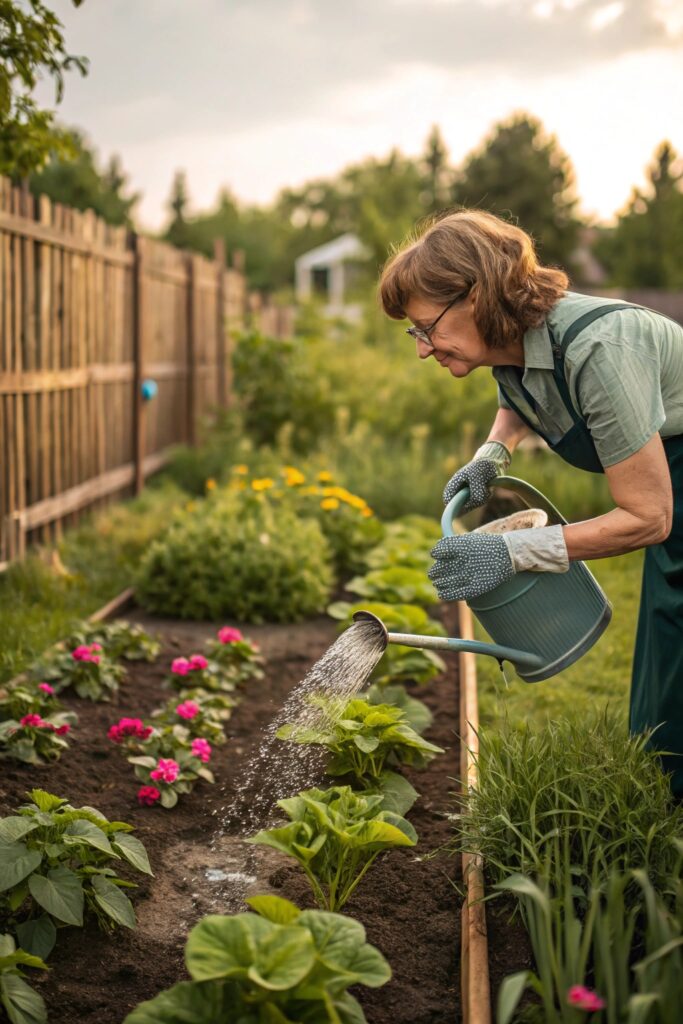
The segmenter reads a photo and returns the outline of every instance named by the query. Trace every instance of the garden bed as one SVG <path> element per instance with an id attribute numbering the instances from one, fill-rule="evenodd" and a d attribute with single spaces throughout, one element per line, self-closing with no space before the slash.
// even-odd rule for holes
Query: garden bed
<path id="1" fill-rule="evenodd" d="M 259 644 L 267 660 L 265 680 L 251 683 L 227 725 L 228 744 L 216 749 L 211 765 L 218 781 L 213 787 L 203 782 L 172 811 L 140 808 L 136 801 L 137 782 L 121 751 L 106 739 L 107 728 L 122 715 L 146 716 L 169 695 L 162 684 L 172 657 L 202 649 L 205 640 L 216 633 L 213 625 L 155 620 L 131 615 L 163 639 L 163 653 L 156 664 L 132 663 L 116 700 L 106 705 L 66 698 L 65 707 L 79 712 L 80 720 L 69 750 L 54 767 L 29 768 L 5 761 L 0 786 L 0 815 L 22 803 L 26 790 L 37 786 L 69 799 L 74 806 L 93 805 L 110 818 L 131 822 L 148 851 L 156 878 L 142 881 L 135 900 L 139 929 L 105 936 L 91 923 L 84 929 L 67 928 L 50 959 L 52 970 L 42 981 L 34 974 L 33 983 L 46 999 L 50 1023 L 119 1024 L 132 1007 L 185 976 L 182 953 L 187 931 L 203 914 L 239 911 L 241 895 L 273 891 L 304 906 L 313 906 L 305 880 L 287 859 L 263 848 L 242 847 L 229 820 L 223 838 L 211 843 L 224 812 L 236 796 L 241 774 L 285 696 L 336 638 L 336 625 L 324 616 L 299 625 L 247 627 L 246 633 Z M 448 750 L 420 772 L 407 772 L 421 796 L 409 815 L 421 839 L 415 850 L 395 851 L 379 860 L 345 909 L 366 926 L 368 940 L 382 950 L 392 966 L 394 977 L 383 989 L 359 991 L 370 1024 L 444 1024 L 459 1019 L 460 897 L 458 893 L 459 865 L 455 859 L 423 857 L 449 840 L 450 826 L 446 817 L 458 771 L 458 703 L 456 659 L 449 659 L 448 673 L 418 693 L 435 715 L 427 738 Z M 223 893 L 226 883 L 207 881 L 206 870 L 241 872 L 245 877 L 226 907 Z M 248 803 L 249 792 L 239 793 L 241 803 Z"/>

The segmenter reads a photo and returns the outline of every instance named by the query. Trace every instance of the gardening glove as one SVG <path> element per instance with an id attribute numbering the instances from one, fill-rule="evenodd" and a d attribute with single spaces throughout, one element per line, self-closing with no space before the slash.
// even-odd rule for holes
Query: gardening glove
<path id="1" fill-rule="evenodd" d="M 443 494 L 444 505 L 448 504 L 457 492 L 465 486 L 469 487 L 470 497 L 461 511 L 464 513 L 484 505 L 489 496 L 489 483 L 493 478 L 506 472 L 511 463 L 511 454 L 502 442 L 490 441 L 479 447 L 472 460 L 454 474 L 445 487 Z"/>
<path id="2" fill-rule="evenodd" d="M 435 562 L 427 573 L 442 601 L 469 600 L 492 590 L 520 571 L 536 571 L 565 572 L 570 567 L 562 527 L 558 526 L 525 529 L 499 534 L 472 533 L 442 538 L 430 552 Z"/>

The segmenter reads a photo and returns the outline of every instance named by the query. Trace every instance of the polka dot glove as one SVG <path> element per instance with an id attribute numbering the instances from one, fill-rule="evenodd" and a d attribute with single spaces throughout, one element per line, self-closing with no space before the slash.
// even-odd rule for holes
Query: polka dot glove
<path id="1" fill-rule="evenodd" d="M 456 472 L 448 482 L 443 493 L 444 506 L 464 487 L 469 487 L 470 497 L 463 507 L 462 514 L 485 504 L 489 496 L 489 483 L 494 477 L 504 474 L 510 466 L 511 458 L 509 451 L 501 442 L 487 442 L 475 454 L 474 459 Z"/>
<path id="2" fill-rule="evenodd" d="M 516 572 L 503 534 L 479 534 L 471 533 L 441 539 L 430 552 L 435 561 L 428 574 L 436 589 L 440 599 L 445 601 L 468 600 L 488 592 L 513 576 Z"/>

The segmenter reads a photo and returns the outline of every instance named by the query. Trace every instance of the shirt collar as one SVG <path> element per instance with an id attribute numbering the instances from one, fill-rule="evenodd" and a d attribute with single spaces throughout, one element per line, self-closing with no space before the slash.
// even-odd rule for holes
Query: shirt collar
<path id="1" fill-rule="evenodd" d="M 525 332 L 523 341 L 525 369 L 553 369 L 554 363 L 550 337 L 546 320 L 538 327 L 532 327 Z"/>

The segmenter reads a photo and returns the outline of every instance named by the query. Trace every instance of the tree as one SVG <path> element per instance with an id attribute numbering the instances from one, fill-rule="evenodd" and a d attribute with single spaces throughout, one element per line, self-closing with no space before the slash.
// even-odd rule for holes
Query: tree
<path id="1" fill-rule="evenodd" d="M 577 202 L 574 186 L 574 172 L 570 161 L 553 136 L 548 136 L 537 119 L 520 112 L 506 121 L 498 123 L 479 149 L 468 157 L 457 176 L 453 192 L 455 204 L 481 208 L 513 220 L 534 237 L 542 262 L 571 267 L 572 254 L 576 246 L 579 224 L 575 210 Z"/>
<path id="2" fill-rule="evenodd" d="M 166 241 L 181 248 L 192 247 L 190 239 L 191 233 L 186 216 L 188 204 L 188 193 L 186 175 L 184 171 L 177 171 L 173 180 L 168 206 L 171 212 L 171 221 L 163 236 Z"/>
<path id="3" fill-rule="evenodd" d="M 127 179 L 118 156 L 112 155 L 104 172 L 98 170 L 96 154 L 80 131 L 73 129 L 68 132 L 72 154 L 69 158 L 54 152 L 42 170 L 33 172 L 29 178 L 30 188 L 34 195 L 45 194 L 53 201 L 81 210 L 92 209 L 109 224 L 133 226 L 132 211 L 140 197 L 139 193 L 126 195 Z"/>
<path id="4" fill-rule="evenodd" d="M 43 70 L 56 81 L 56 104 L 62 101 L 64 87 L 64 73 L 75 66 L 83 75 L 87 74 L 88 64 L 86 58 L 69 55 L 66 50 L 62 23 L 40 0 L 25 0 L 24 4 L 12 0 L 0 0 L 0 172 L 18 179 L 43 166 L 52 153 L 67 155 L 72 152 L 70 135 L 55 124 L 53 111 L 40 109 L 31 95 Z M 82 0 L 71 0 L 75 7 L 81 6 Z"/>
<path id="5" fill-rule="evenodd" d="M 648 184 L 644 192 L 634 188 L 626 208 L 619 218 L 615 229 L 606 232 L 596 248 L 597 254 L 609 271 L 611 283 L 625 287 L 645 287 L 667 289 L 683 289 L 683 176 L 683 163 L 669 141 L 663 141 L 656 149 L 653 161 L 647 171 Z"/>
<path id="6" fill-rule="evenodd" d="M 435 213 L 444 208 L 449 206 L 451 189 L 453 184 L 454 172 L 448 163 L 448 151 L 438 126 L 434 125 L 431 130 L 426 143 L 425 153 L 420 163 L 424 178 L 424 188 L 421 197 L 421 202 L 426 213 Z"/>

